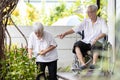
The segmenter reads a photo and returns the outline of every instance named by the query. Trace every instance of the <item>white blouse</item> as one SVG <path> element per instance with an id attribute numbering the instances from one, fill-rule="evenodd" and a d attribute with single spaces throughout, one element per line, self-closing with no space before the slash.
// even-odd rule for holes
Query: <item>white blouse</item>
<path id="1" fill-rule="evenodd" d="M 92 25 L 91 19 L 88 18 L 84 20 L 81 24 L 76 27 L 72 28 L 74 32 L 77 32 L 75 33 L 80 32 L 83 30 L 84 30 L 84 39 L 82 41 L 86 43 L 92 43 L 92 42 L 96 37 L 102 33 L 105 33 L 107 36 L 108 30 L 106 22 L 102 19 L 103 18 L 97 17 L 97 21 L 93 24 Z"/>
<path id="2" fill-rule="evenodd" d="M 28 48 L 32 48 L 33 50 L 33 54 L 34 52 L 33 56 L 35 57 L 36 55 L 36 62 L 50 62 L 58 59 L 58 56 L 56 48 L 50 51 L 43 56 L 44 55 L 41 55 L 37 56 L 37 54 L 41 51 L 39 50 L 43 50 L 47 48 L 51 45 L 56 46 L 57 45 L 54 38 L 53 37 L 49 32 L 44 31 L 44 34 L 41 40 L 37 38 L 37 37 L 34 32 L 31 33 L 29 37 L 28 46 Z"/>

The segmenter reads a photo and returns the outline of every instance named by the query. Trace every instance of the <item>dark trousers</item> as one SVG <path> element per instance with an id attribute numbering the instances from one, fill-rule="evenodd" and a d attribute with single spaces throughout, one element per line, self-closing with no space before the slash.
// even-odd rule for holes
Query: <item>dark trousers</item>
<path id="1" fill-rule="evenodd" d="M 42 75 L 44 78 L 44 80 L 47 80 L 46 78 L 45 71 L 46 65 L 48 68 L 48 74 L 49 72 L 48 80 L 52 80 L 57 80 L 57 60 L 50 62 L 36 62 L 37 66 L 41 73 L 42 71 L 42 74 L 39 74 L 38 75 L 36 79 L 36 80 L 40 80 L 40 76 Z"/>
<path id="2" fill-rule="evenodd" d="M 80 41 L 78 41 L 74 44 L 73 49 L 73 53 L 77 54 L 76 53 L 75 48 L 78 47 L 79 47 L 80 51 L 81 49 L 82 55 L 84 58 L 86 54 L 87 56 L 87 51 L 91 50 L 91 44 L 89 42 L 88 44 L 84 42 Z"/>

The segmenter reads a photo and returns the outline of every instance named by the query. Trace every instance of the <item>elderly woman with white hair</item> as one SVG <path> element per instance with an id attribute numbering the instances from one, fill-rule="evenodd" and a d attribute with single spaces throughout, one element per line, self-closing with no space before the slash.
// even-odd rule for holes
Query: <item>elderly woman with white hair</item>
<path id="1" fill-rule="evenodd" d="M 74 52 L 77 56 L 80 63 L 81 63 L 80 70 L 83 70 L 87 68 L 87 66 L 84 60 L 84 58 L 87 54 L 87 50 L 88 51 L 92 49 L 94 50 L 93 59 L 93 61 L 89 68 L 91 69 L 95 69 L 96 67 L 96 62 L 98 57 L 98 53 L 97 50 L 99 49 L 94 49 L 98 47 L 96 46 L 95 45 L 99 43 L 100 43 L 101 46 L 102 44 L 100 40 L 101 39 L 107 35 L 108 31 L 107 25 L 104 19 L 101 18 L 97 16 L 97 12 L 98 8 L 97 5 L 89 5 L 87 9 L 87 12 L 88 18 L 84 19 L 78 26 L 68 30 L 65 32 L 58 35 L 59 38 L 62 39 L 67 35 L 80 32 L 83 31 L 84 31 L 84 39 L 81 40 L 76 42 L 73 47 L 73 54 Z M 100 45 L 99 47 L 101 47 Z"/>
<path id="2" fill-rule="evenodd" d="M 35 30 L 30 34 L 29 39 L 28 46 L 28 50 L 29 58 L 32 58 L 32 54 L 34 56 L 36 56 L 36 62 L 37 66 L 40 66 L 40 71 L 43 72 L 44 78 L 45 76 L 45 70 L 46 66 L 48 67 L 49 75 L 49 80 L 57 80 L 56 73 L 57 75 L 57 61 L 58 57 L 56 48 L 57 46 L 57 45 L 53 37 L 49 32 L 45 31 L 44 32 L 44 28 L 43 26 L 40 22 L 36 22 L 33 26 L 33 30 Z M 37 80 L 39 80 L 39 74 L 36 79 Z"/>

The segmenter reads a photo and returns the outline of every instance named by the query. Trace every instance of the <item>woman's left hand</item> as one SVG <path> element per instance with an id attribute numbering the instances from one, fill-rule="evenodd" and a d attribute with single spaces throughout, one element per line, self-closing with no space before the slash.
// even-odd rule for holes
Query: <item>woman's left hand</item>
<path id="1" fill-rule="evenodd" d="M 45 50 L 41 50 L 39 54 L 41 55 L 45 55 L 46 54 Z"/>
<path id="2" fill-rule="evenodd" d="M 96 38 L 91 44 L 91 46 L 95 45 L 96 41 L 97 42 Z"/>

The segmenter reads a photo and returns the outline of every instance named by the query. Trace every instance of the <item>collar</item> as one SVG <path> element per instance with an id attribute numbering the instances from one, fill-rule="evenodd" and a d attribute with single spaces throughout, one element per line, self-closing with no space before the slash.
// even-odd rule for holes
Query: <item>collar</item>
<path id="1" fill-rule="evenodd" d="M 99 23 L 100 18 L 98 16 L 96 21 L 95 24 L 98 23 Z M 89 18 L 86 20 L 89 22 L 91 22 L 91 19 Z"/>
<path id="2" fill-rule="evenodd" d="M 42 41 L 44 40 L 44 33 L 43 31 L 43 35 L 41 39 L 39 39 L 35 34 L 36 39 Z"/>
<path id="3" fill-rule="evenodd" d="M 40 40 L 37 36 L 37 40 L 43 41 L 44 40 L 43 36 Z"/>

